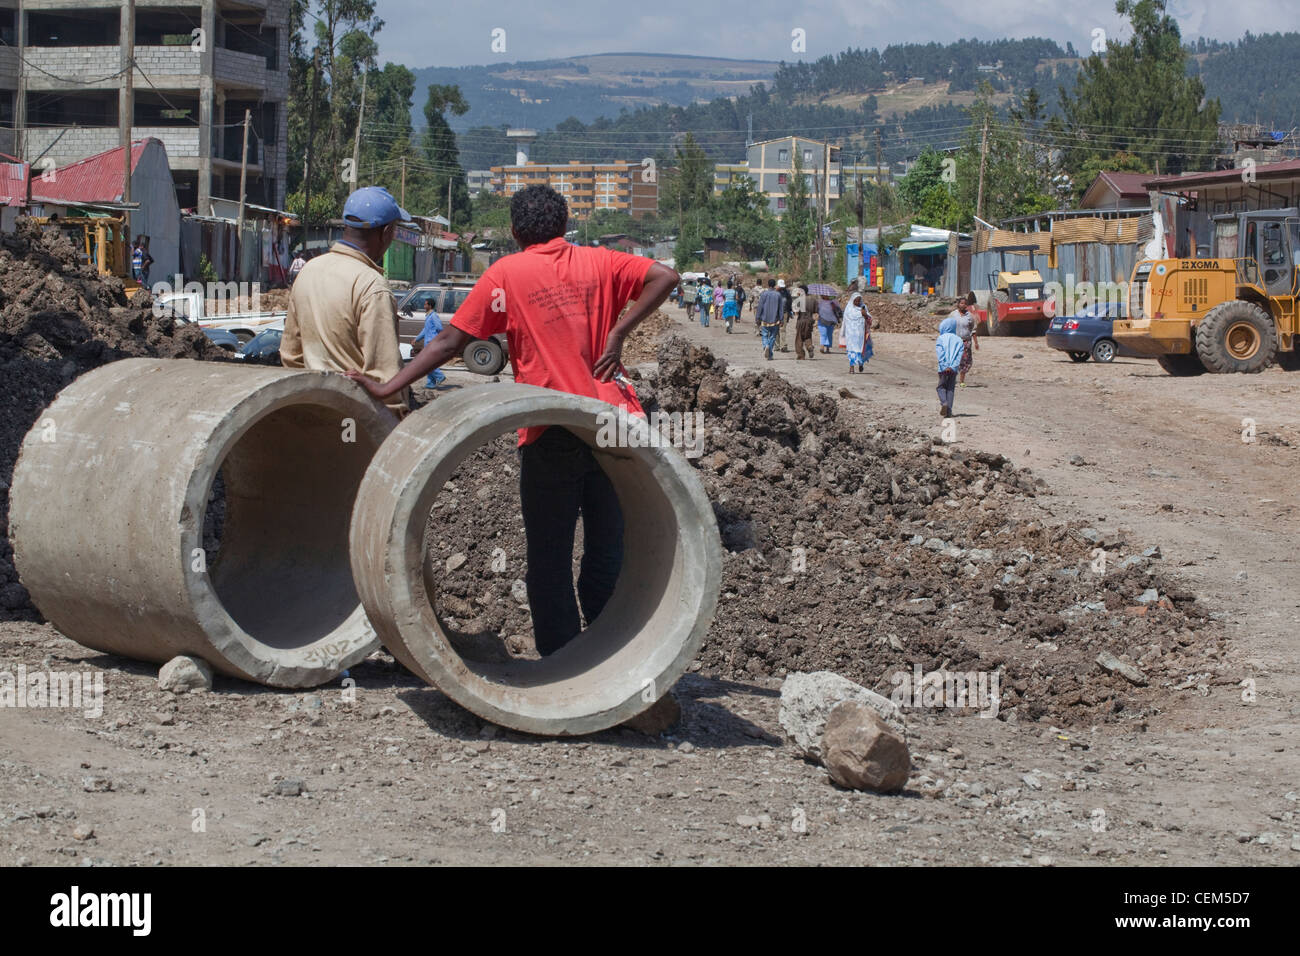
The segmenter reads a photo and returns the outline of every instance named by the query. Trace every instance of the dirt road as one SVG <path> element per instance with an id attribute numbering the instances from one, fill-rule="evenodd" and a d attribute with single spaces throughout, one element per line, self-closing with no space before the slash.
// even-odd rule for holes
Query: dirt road
<path id="1" fill-rule="evenodd" d="M 918 711 L 907 716 L 915 769 L 903 796 L 886 797 L 836 789 L 780 741 L 776 680 L 724 681 L 689 675 L 679 686 L 685 721 L 673 737 L 652 739 L 621 729 L 580 740 L 537 740 L 487 727 L 379 655 L 354 671 L 355 697 L 339 685 L 296 695 L 219 679 L 214 693 L 177 696 L 157 690 L 156 668 L 84 651 L 43 625 L 0 625 L 0 670 L 51 668 L 105 673 L 104 710 L 98 718 L 67 710 L 0 709 L 0 864 L 571 862 L 638 863 L 1294 864 L 1300 858 L 1296 798 L 1297 622 L 1294 471 L 1300 434 L 1292 403 L 1300 378 L 1275 370 L 1256 377 L 1167 378 L 1151 364 L 1075 365 L 1031 340 L 986 340 L 956 407 L 957 443 L 1001 453 L 1043 476 L 1051 490 L 1037 505 L 1056 518 L 1078 517 L 1149 542 L 1224 620 L 1230 637 L 1216 681 L 1166 689 L 1166 704 L 1151 716 L 1078 730 Z M 880 334 L 866 375 L 849 376 L 842 356 L 798 363 L 786 352 L 767 364 L 753 335 L 678 323 L 672 327 L 733 361 L 734 370 L 772 368 L 810 388 L 849 391 L 865 422 L 890 420 L 939 433 L 931 341 L 921 336 Z M 1254 419 L 1256 442 L 1242 443 L 1242 418 Z M 1051 654 L 1039 642 L 1023 654 Z"/>

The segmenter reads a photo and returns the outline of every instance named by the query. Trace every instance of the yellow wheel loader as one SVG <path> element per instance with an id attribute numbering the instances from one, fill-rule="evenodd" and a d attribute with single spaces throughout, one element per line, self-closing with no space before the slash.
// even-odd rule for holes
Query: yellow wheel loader
<path id="1" fill-rule="evenodd" d="M 1136 264 L 1129 290 L 1128 318 L 1113 322 L 1113 336 L 1118 344 L 1141 356 L 1152 357 L 1171 375 L 1260 372 L 1279 359 L 1288 365 L 1294 364 L 1298 326 L 1297 305 L 1300 289 L 1300 210 L 1293 208 L 1228 213 L 1213 217 L 1215 258 L 1144 260 Z"/>

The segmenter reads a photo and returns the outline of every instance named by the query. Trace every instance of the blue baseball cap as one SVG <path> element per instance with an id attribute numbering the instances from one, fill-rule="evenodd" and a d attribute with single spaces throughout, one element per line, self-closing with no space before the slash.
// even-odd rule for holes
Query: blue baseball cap
<path id="1" fill-rule="evenodd" d="M 395 221 L 409 221 L 410 217 L 406 210 L 402 209 L 386 188 L 378 186 L 367 186 L 353 191 L 346 200 L 343 211 L 343 220 L 347 225 L 358 228 L 375 228 L 385 226 Z"/>

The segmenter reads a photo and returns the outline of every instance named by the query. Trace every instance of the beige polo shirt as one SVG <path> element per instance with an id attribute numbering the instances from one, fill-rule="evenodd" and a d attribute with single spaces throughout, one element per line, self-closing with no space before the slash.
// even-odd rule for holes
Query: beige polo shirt
<path id="1" fill-rule="evenodd" d="M 336 242 L 327 254 L 312 259 L 302 269 L 291 288 L 280 351 L 283 367 L 293 369 L 344 371 L 356 369 L 379 382 L 389 381 L 403 367 L 399 352 L 395 303 L 380 267 L 358 249 Z M 403 416 L 408 409 L 404 391 L 385 402 L 396 413 Z"/>

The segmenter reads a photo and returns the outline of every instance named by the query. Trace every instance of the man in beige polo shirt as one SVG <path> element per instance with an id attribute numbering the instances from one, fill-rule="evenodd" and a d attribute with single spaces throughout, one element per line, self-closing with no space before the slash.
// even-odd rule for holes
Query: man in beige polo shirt
<path id="1" fill-rule="evenodd" d="M 291 287 L 280 351 L 284 368 L 346 372 L 355 369 L 380 382 L 387 382 L 401 371 L 395 304 L 379 263 L 393 240 L 398 223 L 410 218 L 383 186 L 359 188 L 348 197 L 343 210 L 344 237 L 332 245 L 328 253 L 310 260 L 302 269 Z M 405 389 L 385 401 L 398 417 L 408 413 Z"/>

